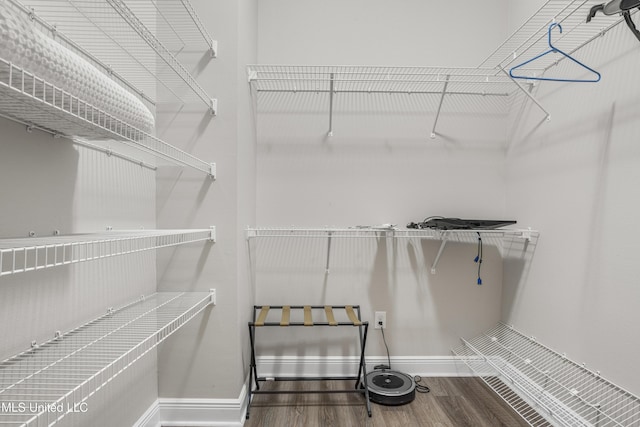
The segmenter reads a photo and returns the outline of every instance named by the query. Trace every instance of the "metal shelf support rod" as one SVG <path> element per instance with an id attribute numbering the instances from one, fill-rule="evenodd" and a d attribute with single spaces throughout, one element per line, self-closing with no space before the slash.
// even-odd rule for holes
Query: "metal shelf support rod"
<path id="1" fill-rule="evenodd" d="M 531 100 L 545 113 L 547 122 L 548 121 L 550 121 L 551 117 L 550 113 L 538 102 L 536 98 L 527 91 L 519 82 L 512 78 L 509 74 L 504 68 L 500 67 L 499 67 L 502 72 L 509 77 L 526 96 Z"/>
<path id="2" fill-rule="evenodd" d="M 330 270 L 329 271 L 330 259 L 330 253 L 331 249 L 332 235 L 333 234 L 330 230 L 328 233 L 328 237 L 327 252 L 326 266 L 325 270 L 326 274 L 329 274 Z"/>
<path id="3" fill-rule="evenodd" d="M 435 274 L 436 272 L 437 265 L 443 253 L 447 243 L 447 237 L 445 234 L 442 241 L 433 263 L 431 267 L 431 274 Z"/>
<path id="4" fill-rule="evenodd" d="M 334 75 L 332 72 L 330 75 L 329 103 L 329 130 L 327 135 L 330 137 L 333 136 L 333 129 L 332 125 L 333 113 L 333 108 L 334 86 Z"/>
<path id="5" fill-rule="evenodd" d="M 391 94 L 414 95 L 441 95 L 443 91 L 423 91 L 419 90 L 415 91 L 409 90 L 332 90 L 303 90 L 295 89 L 297 90 L 289 89 L 257 89 L 256 92 L 273 93 L 326 93 L 333 92 L 333 94 L 339 93 L 360 94 L 358 93 L 375 94 Z M 492 96 L 505 97 L 510 95 L 506 92 L 475 92 L 453 91 L 448 91 L 447 95 L 459 95 Z"/>
<path id="6" fill-rule="evenodd" d="M 430 138 L 433 139 L 436 137 L 436 132 L 435 134 L 437 124 L 443 103 L 446 93 L 447 88 L 449 81 L 450 75 L 447 75 L 445 81 L 442 91 L 440 100 L 434 121 L 432 128 L 431 135 L 430 133 Z"/>

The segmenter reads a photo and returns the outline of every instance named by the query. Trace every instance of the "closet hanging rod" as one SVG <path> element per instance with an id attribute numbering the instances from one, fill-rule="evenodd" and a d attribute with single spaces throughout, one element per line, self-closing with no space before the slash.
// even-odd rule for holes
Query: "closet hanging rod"
<path id="1" fill-rule="evenodd" d="M 418 80 L 414 79 L 388 78 L 341 78 L 336 76 L 332 79 L 329 73 L 324 77 L 295 77 L 286 74 L 281 77 L 256 77 L 250 81 L 269 82 L 328 82 L 333 81 L 337 83 L 392 83 L 415 84 L 421 84 L 444 83 L 447 75 L 445 74 L 439 74 L 421 75 L 421 77 L 433 76 L 437 78 L 431 79 L 422 79 Z M 470 76 L 450 75 L 449 83 L 462 84 L 486 84 L 490 85 L 499 84 L 504 84 L 508 81 L 494 75 L 480 76 Z M 456 79 L 463 77 L 467 79 Z M 275 73 L 265 73 L 269 75 Z"/>
<path id="2" fill-rule="evenodd" d="M 442 91 L 402 90 L 334 90 L 332 91 L 328 89 L 315 90 L 311 89 L 306 90 L 288 89 L 256 89 L 257 92 L 274 93 L 330 93 L 328 92 L 337 93 L 356 93 L 379 94 L 395 94 L 414 95 L 412 94 L 421 95 L 441 95 Z M 447 91 L 447 95 L 460 95 L 483 96 L 508 96 L 511 94 L 507 92 L 471 92 L 451 91 Z"/>

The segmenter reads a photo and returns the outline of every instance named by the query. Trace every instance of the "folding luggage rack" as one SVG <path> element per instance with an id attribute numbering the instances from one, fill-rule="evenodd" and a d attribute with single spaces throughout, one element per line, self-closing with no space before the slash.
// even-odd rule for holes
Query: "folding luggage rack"
<path id="1" fill-rule="evenodd" d="M 368 322 L 361 320 L 360 311 L 360 306 L 345 305 L 347 306 L 254 306 L 253 321 L 248 323 L 250 336 L 251 352 L 249 390 L 248 396 L 249 400 L 246 417 L 248 419 L 250 415 L 250 411 L 252 395 L 259 394 L 301 394 L 324 393 L 360 393 L 364 395 L 368 416 L 371 417 L 371 409 L 367 381 L 365 361 L 365 350 L 368 327 Z M 359 327 L 360 355 L 358 374 L 354 376 L 296 377 L 289 376 L 281 377 L 259 377 L 257 371 L 255 349 L 255 333 L 257 327 L 271 327 L 269 326 L 288 327 L 298 327 L 328 326 L 333 327 L 344 326 Z M 260 383 L 268 380 L 275 381 L 320 381 L 343 380 L 355 380 L 354 389 L 318 390 L 260 390 Z M 281 310 L 280 322 L 266 322 L 270 310 Z M 291 322 L 291 310 L 303 310 L 304 318 L 303 322 Z M 326 320 L 320 321 L 313 321 L 312 310 L 324 310 Z M 349 321 L 336 321 L 333 310 L 344 310 Z"/>

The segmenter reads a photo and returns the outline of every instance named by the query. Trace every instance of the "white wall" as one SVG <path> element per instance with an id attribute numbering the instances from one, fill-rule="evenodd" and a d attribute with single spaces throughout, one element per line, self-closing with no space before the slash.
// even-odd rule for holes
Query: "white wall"
<path id="1" fill-rule="evenodd" d="M 218 303 L 201 318 L 191 322 L 162 345 L 159 354 L 159 396 L 163 398 L 238 398 L 250 365 L 246 357 L 248 346 L 247 324 L 251 306 L 251 280 L 247 263 L 248 254 L 243 231 L 247 223 L 255 222 L 255 133 L 252 129 L 251 100 L 246 83 L 245 64 L 256 60 L 257 1 L 253 0 L 235 2 L 201 0 L 191 2 L 220 47 L 217 59 L 208 58 L 208 52 L 196 51 L 182 52 L 178 59 L 192 72 L 205 90 L 218 100 L 218 116 L 211 116 L 205 105 L 198 100 L 181 106 L 171 102 L 172 96 L 159 88 L 161 103 L 158 108 L 158 136 L 172 141 L 200 158 L 216 162 L 218 178 L 214 181 L 200 173 L 163 167 L 158 173 L 157 215 L 159 227 L 198 228 L 216 225 L 217 242 L 203 251 L 198 248 L 181 247 L 158 259 L 159 290 L 208 291 L 211 287 L 216 289 Z"/>
<path id="2" fill-rule="evenodd" d="M 512 217 L 505 204 L 504 147 L 507 142 L 507 111 L 493 116 L 467 100 L 447 98 L 438 126 L 438 139 L 429 139 L 438 99 L 413 95 L 360 94 L 336 96 L 333 137 L 328 138 L 328 96 L 315 94 L 257 93 L 258 145 L 257 226 L 339 227 L 392 223 L 401 227 L 430 215 L 489 218 Z M 256 300 L 258 304 L 362 304 L 364 318 L 371 321 L 375 310 L 387 311 L 387 335 L 393 356 L 447 356 L 462 336 L 472 336 L 494 325 L 501 317 L 502 262 L 495 247 L 485 246 L 485 259 L 482 267 L 483 285 L 477 286 L 476 243 L 448 245 L 434 276 L 429 273 L 440 242 L 413 240 L 332 239 L 329 275 L 325 274 L 327 239 L 260 238 L 251 241 L 255 252 Z M 340 64 L 400 66 L 477 65 L 506 37 L 506 2 L 467 2 L 464 6 L 433 2 L 335 1 L 264 0 L 259 3 L 259 59 L 261 64 Z M 294 338 L 288 340 L 276 331 L 261 331 L 261 354 L 341 355 L 353 350 L 344 337 L 292 331 Z M 385 355 L 379 332 L 371 330 L 368 355 Z"/>
<path id="3" fill-rule="evenodd" d="M 507 28 L 506 13 L 507 1 L 499 0 L 476 2 L 468 0 L 451 5 L 447 2 L 412 0 L 389 1 L 385 0 L 328 0 L 323 2 L 287 0 L 265 0 L 259 2 L 260 12 L 259 26 L 260 30 L 258 59 L 260 64 L 352 65 L 439 66 L 475 66 L 490 53 L 490 49 L 502 42 Z"/>
<path id="4" fill-rule="evenodd" d="M 504 318 L 526 333 L 537 337 L 539 341 L 579 362 L 635 393 L 640 393 L 640 373 L 635 365 L 635 356 L 640 350 L 640 345 L 635 337 L 640 316 L 637 309 L 640 293 L 637 283 L 636 259 L 640 249 L 634 224 L 634 214 L 638 211 L 637 185 L 639 181 L 640 159 L 636 110 L 640 92 L 636 71 L 640 65 L 637 41 L 623 23 L 574 55 L 603 74 L 601 82 L 594 84 L 567 84 L 548 82 L 540 85 L 534 95 L 551 112 L 552 120 L 538 127 L 540 113 L 534 109 L 520 124 L 507 156 L 507 210 L 540 230 L 541 238 L 526 282 L 505 284 Z M 507 263 L 506 272 L 512 267 Z"/>

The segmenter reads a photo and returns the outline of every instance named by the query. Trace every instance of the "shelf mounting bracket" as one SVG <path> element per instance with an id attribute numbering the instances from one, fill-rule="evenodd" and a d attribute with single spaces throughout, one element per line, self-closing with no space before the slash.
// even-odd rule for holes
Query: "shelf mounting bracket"
<path id="1" fill-rule="evenodd" d="M 436 274 L 436 270 L 437 266 L 446 246 L 447 242 L 447 237 L 445 234 L 442 239 L 440 247 L 437 253 L 433 263 L 431 267 L 431 274 Z"/>
<path id="2" fill-rule="evenodd" d="M 214 162 L 210 163 L 209 173 L 209 177 L 213 180 L 216 180 L 217 176 L 217 169 L 216 164 L 217 163 Z"/>
<path id="3" fill-rule="evenodd" d="M 543 111 L 546 116 L 546 120 L 549 121 L 551 120 L 551 115 L 527 89 L 521 84 L 517 81 L 503 68 L 499 67 L 502 72 L 511 79 L 516 86 L 533 102 Z"/>
<path id="4" fill-rule="evenodd" d="M 327 254 L 325 272 L 325 274 L 329 274 L 330 270 L 329 269 L 330 262 L 330 258 L 331 244 L 333 231 L 328 231 L 328 237 Z"/>
<path id="5" fill-rule="evenodd" d="M 434 121 L 432 129 L 430 136 L 431 139 L 435 139 L 436 135 L 436 132 L 435 134 L 437 124 L 442 107 L 443 103 L 446 93 L 450 77 L 450 75 L 446 75 L 445 82 L 443 87 L 439 104 Z"/>
<path id="6" fill-rule="evenodd" d="M 333 128 L 332 124 L 333 112 L 333 108 L 334 86 L 334 73 L 331 73 L 330 76 L 329 100 L 329 130 L 327 134 L 327 136 L 332 137 L 333 135 Z"/>

